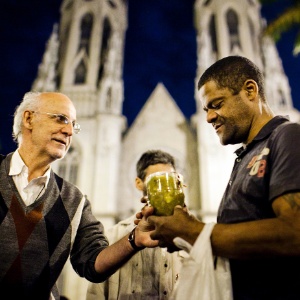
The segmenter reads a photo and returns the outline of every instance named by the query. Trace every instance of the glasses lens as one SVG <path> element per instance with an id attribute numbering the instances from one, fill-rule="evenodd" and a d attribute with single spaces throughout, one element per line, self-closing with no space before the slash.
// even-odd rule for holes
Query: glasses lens
<path id="1" fill-rule="evenodd" d="M 69 121 L 67 117 L 61 114 L 54 114 L 52 115 L 57 117 L 56 118 L 58 122 L 58 123 L 63 124 L 69 124 Z"/>
<path id="2" fill-rule="evenodd" d="M 76 123 L 74 123 L 73 126 L 74 131 L 77 135 L 80 131 L 82 129 L 80 128 L 80 124 Z"/>

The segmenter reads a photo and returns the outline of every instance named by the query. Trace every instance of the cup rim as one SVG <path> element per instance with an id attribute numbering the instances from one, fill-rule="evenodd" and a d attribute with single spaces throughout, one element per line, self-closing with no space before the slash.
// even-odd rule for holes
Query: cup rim
<path id="1" fill-rule="evenodd" d="M 155 172 L 148 175 L 145 180 L 146 186 L 148 182 L 153 176 L 155 176 L 165 174 L 172 174 L 174 177 L 174 174 L 179 174 L 178 172 L 174 171 L 169 171 L 171 172 L 165 171 L 157 171 L 159 172 Z"/>

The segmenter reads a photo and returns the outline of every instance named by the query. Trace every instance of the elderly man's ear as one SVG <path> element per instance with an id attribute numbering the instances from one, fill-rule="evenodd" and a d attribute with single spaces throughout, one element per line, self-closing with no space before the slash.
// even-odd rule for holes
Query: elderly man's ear
<path id="1" fill-rule="evenodd" d="M 33 116 L 33 112 L 29 111 L 25 111 L 23 114 L 23 126 L 28 129 L 32 129 L 32 122 Z"/>

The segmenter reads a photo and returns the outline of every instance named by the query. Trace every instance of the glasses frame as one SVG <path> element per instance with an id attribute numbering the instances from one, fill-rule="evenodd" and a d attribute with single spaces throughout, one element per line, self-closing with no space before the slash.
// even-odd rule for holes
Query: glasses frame
<path id="1" fill-rule="evenodd" d="M 32 111 L 32 113 L 48 115 L 50 117 L 55 118 L 56 122 L 61 125 L 65 125 L 72 124 L 72 127 L 75 134 L 77 134 L 81 131 L 81 127 L 80 124 L 74 121 L 71 122 L 68 117 L 63 114 L 54 113 L 44 112 L 36 111 Z"/>

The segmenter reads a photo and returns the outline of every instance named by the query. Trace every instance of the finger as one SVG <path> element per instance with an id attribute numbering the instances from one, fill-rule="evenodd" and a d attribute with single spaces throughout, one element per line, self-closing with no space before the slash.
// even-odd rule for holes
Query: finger
<path id="1" fill-rule="evenodd" d="M 142 202 L 140 203 L 148 203 L 148 196 L 143 196 L 140 201 Z"/>
<path id="2" fill-rule="evenodd" d="M 156 224 L 157 216 L 152 215 L 147 218 L 147 222 L 150 223 L 150 224 L 155 226 Z"/>
<path id="3" fill-rule="evenodd" d="M 143 215 L 142 212 L 138 212 L 137 214 L 136 212 L 136 218 L 138 219 L 142 219 Z"/>
<path id="4" fill-rule="evenodd" d="M 147 205 L 143 207 L 142 211 L 143 215 L 146 219 L 154 213 L 154 208 L 150 206 L 147 206 Z"/>
<path id="5" fill-rule="evenodd" d="M 177 209 L 178 212 L 178 210 L 182 210 L 181 211 L 185 209 L 181 206 L 180 205 L 176 205 L 174 209 L 174 213 L 175 213 Z"/>
<path id="6" fill-rule="evenodd" d="M 182 210 L 185 212 L 188 212 L 188 209 L 185 205 Z"/>

